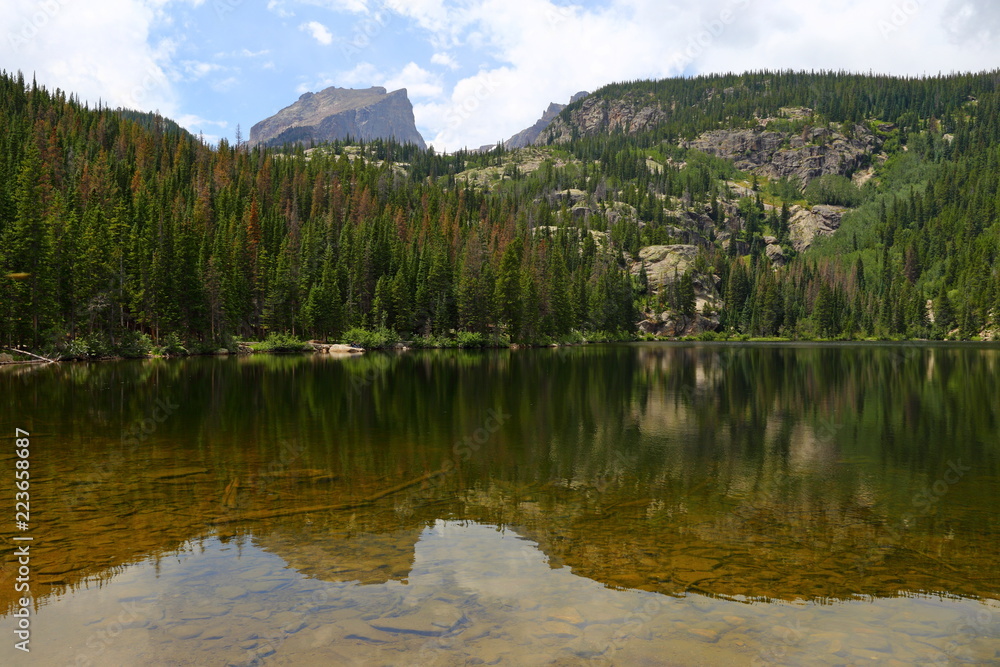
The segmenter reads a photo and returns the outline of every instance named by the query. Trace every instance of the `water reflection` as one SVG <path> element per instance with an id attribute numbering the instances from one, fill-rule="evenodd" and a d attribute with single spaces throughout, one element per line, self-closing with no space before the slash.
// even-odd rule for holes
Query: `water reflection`
<path id="1" fill-rule="evenodd" d="M 343 578 L 337 568 L 344 554 L 341 540 L 317 531 L 294 538 L 285 530 L 228 542 L 213 538 L 186 543 L 171 555 L 131 566 L 101 586 L 86 585 L 74 595 L 42 609 L 36 619 L 36 658 L 45 664 L 162 664 L 168 655 L 172 664 L 375 664 L 595 664 L 803 664 L 840 664 L 862 660 L 906 664 L 945 660 L 985 664 L 995 657 L 1000 605 L 927 597 L 820 605 L 786 604 L 751 605 L 697 595 L 675 597 L 635 590 L 612 590 L 565 567 L 556 568 L 536 543 L 511 530 L 477 523 L 437 520 L 417 532 L 354 536 L 353 557 L 364 552 L 372 567 L 385 569 L 388 577 L 363 583 Z M 405 560 L 406 579 L 399 581 L 390 574 Z M 10 660 L 12 649 L 3 645 L 0 656 Z M 321 566 L 323 573 L 303 574 L 311 566 Z"/>
<path id="2" fill-rule="evenodd" d="M 119 587 L 122 577 L 143 577 L 146 596 L 154 587 L 145 573 L 173 562 L 194 587 L 192 540 L 215 554 L 217 575 L 228 578 L 250 553 L 273 554 L 296 580 L 411 589 L 427 569 L 454 572 L 449 585 L 479 598 L 498 615 L 508 604 L 487 592 L 539 587 L 559 600 L 588 581 L 630 611 L 650 600 L 676 611 L 695 650 L 724 647 L 752 657 L 776 638 L 720 619 L 715 638 L 690 632 L 705 609 L 754 610 L 797 637 L 791 618 L 825 614 L 819 628 L 854 622 L 863 606 L 841 602 L 867 598 L 878 632 L 922 636 L 908 614 L 929 625 L 930 651 L 966 635 L 976 656 L 986 638 L 998 640 L 994 624 L 971 633 L 954 625 L 1000 595 L 1000 459 L 998 410 L 1000 350 L 990 346 L 827 346 L 635 345 L 510 352 L 434 352 L 335 359 L 319 357 L 163 360 L 0 370 L 0 422 L 33 432 L 34 602 L 53 618 L 78 608 L 96 583 Z M 503 554 L 512 544 L 544 566 L 548 583 L 504 575 L 503 567 L 464 558 L 466 534 Z M 4 546 L 0 601 L 9 613 L 13 601 L 13 546 Z M 858 660 L 852 649 L 886 651 L 825 636 L 831 654 Z M 97 603 L 107 619 L 121 606 L 114 594 Z M 494 545 L 481 532 L 513 537 Z M 511 637 L 491 634 L 499 650 Z M 271 591 L 248 592 L 257 603 Z M 454 539 L 450 550 L 426 551 Z M 615 632 L 628 624 L 605 622 Z"/>

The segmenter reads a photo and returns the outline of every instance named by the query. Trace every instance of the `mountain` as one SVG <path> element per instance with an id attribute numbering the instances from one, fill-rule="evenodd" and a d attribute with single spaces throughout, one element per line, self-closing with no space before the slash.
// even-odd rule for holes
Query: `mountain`
<path id="1" fill-rule="evenodd" d="M 677 336 L 723 337 L 987 339 L 1000 332 L 1000 74 L 996 71 L 920 78 L 841 73 L 759 72 L 612 84 L 572 103 L 527 148 L 441 154 L 379 138 L 354 147 L 337 140 L 315 151 L 283 154 L 257 139 L 257 146 L 207 145 L 154 119 L 83 107 L 75 100 L 0 74 L 0 253 L 0 348 L 23 346 L 52 356 L 79 357 L 164 351 L 208 350 L 272 336 L 273 347 L 286 344 L 285 334 L 377 346 L 397 341 L 464 346 Z M 325 93 L 305 98 L 285 119 L 287 129 L 317 127 L 329 116 L 305 117 Z M 354 95 L 354 118 L 388 95 L 377 89 Z"/>
<path id="2" fill-rule="evenodd" d="M 350 89 L 331 87 L 316 93 L 306 92 L 293 104 L 253 126 L 250 135 L 250 145 L 280 146 L 287 143 L 325 143 L 351 138 L 357 140 L 392 139 L 399 143 L 411 143 L 425 150 L 425 142 L 415 126 L 413 110 L 405 88 L 387 94 L 386 88 Z"/>
<path id="3" fill-rule="evenodd" d="M 530 127 L 516 134 L 506 141 L 504 145 L 508 149 L 513 149 L 524 148 L 533 145 L 541 134 L 567 105 L 555 103 L 551 103 L 538 121 Z M 590 94 L 584 90 L 575 94 L 570 100 L 570 104 L 587 97 Z"/>

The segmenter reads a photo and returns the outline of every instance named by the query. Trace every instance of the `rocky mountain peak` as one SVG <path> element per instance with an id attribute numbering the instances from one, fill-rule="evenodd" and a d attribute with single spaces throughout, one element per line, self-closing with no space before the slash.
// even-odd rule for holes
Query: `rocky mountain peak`
<path id="1" fill-rule="evenodd" d="M 540 119 L 535 124 L 513 136 L 504 143 L 505 147 L 509 149 L 523 148 L 535 144 L 538 138 L 541 134 L 558 116 L 568 105 L 573 103 L 588 96 L 589 92 L 581 91 L 572 96 L 568 104 L 550 103 Z"/>
<path id="2" fill-rule="evenodd" d="M 368 141 L 375 139 L 394 139 L 401 143 L 412 143 L 422 148 L 427 147 L 415 125 L 413 110 L 405 88 L 388 93 L 385 88 L 375 86 L 365 89 L 327 88 L 317 93 L 307 92 L 301 95 L 296 102 L 251 127 L 250 144 L 279 145 L 287 143 L 319 143 L 351 138 Z"/>

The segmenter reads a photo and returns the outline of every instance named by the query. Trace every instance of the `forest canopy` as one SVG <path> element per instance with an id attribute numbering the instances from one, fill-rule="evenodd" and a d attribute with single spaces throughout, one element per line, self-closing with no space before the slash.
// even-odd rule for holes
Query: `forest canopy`
<path id="1" fill-rule="evenodd" d="M 639 99 L 680 109 L 649 133 L 577 135 L 568 143 L 526 150 L 537 159 L 503 149 L 442 155 L 388 142 L 266 149 L 221 143 L 210 147 L 161 116 L 82 104 L 62 91 L 50 92 L 16 75 L 0 75 L 0 347 L 22 346 L 55 354 L 107 354 L 167 345 L 203 351 L 276 334 L 327 340 L 357 339 L 359 331 L 383 332 L 385 339 L 462 340 L 469 344 L 530 343 L 635 336 L 640 319 L 697 316 L 694 289 L 719 296 L 707 322 L 721 333 L 761 336 L 973 337 L 998 322 L 1000 135 L 996 72 L 917 79 L 826 73 L 756 73 L 616 84 L 595 93 L 598 97 Z M 822 176 L 804 186 L 741 173 L 727 160 L 681 148 L 679 141 L 710 129 L 746 126 L 784 106 L 810 106 L 810 123 L 864 123 L 882 137 L 872 183 L 862 188 L 843 175 Z M 837 233 L 797 256 L 788 243 L 789 205 L 831 204 L 851 208 Z M 688 243 L 697 245 L 698 261 L 669 285 L 650 284 L 640 254 L 642 247 Z M 682 223 L 691 215 L 704 216 L 712 227 L 693 241 Z M 773 266 L 763 249 L 772 245 L 786 248 L 790 262 Z M 734 192 L 732 183 L 745 181 L 750 192 Z"/>

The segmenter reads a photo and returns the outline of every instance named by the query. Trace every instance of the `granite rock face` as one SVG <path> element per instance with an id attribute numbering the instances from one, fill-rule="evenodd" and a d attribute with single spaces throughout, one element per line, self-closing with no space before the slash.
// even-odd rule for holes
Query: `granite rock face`
<path id="1" fill-rule="evenodd" d="M 513 136 L 505 142 L 505 147 L 508 149 L 524 148 L 535 144 L 537 139 L 567 105 L 551 103 L 542 116 L 535 124 Z M 574 95 L 570 100 L 569 105 L 588 96 L 588 92 L 582 91 Z"/>
<path id="2" fill-rule="evenodd" d="M 574 135 L 587 136 L 620 130 L 627 134 L 633 134 L 652 129 L 661 123 L 667 116 L 666 112 L 645 100 L 632 97 L 612 100 L 590 96 L 583 100 L 580 106 L 572 110 L 568 123 L 559 115 L 546 127 L 534 141 L 535 145 L 560 144 L 571 141 Z"/>
<path id="3" fill-rule="evenodd" d="M 841 220 L 847 209 L 840 207 L 824 205 L 817 205 L 807 210 L 794 205 L 790 210 L 791 216 L 789 221 L 791 241 L 797 252 L 802 252 L 811 246 L 817 236 L 831 236 L 840 226 Z"/>
<path id="4" fill-rule="evenodd" d="M 704 133 L 695 140 L 682 144 L 686 148 L 691 148 L 732 161 L 739 170 L 754 172 L 771 179 L 789 178 L 803 186 L 813 179 L 829 174 L 848 175 L 865 165 L 868 157 L 879 149 L 877 138 L 863 125 L 855 125 L 850 137 L 831 127 L 816 126 L 807 128 L 797 134 L 769 131 L 764 129 L 740 130 L 717 130 Z"/>
<path id="5" fill-rule="evenodd" d="M 293 104 L 283 109 L 273 116 L 254 125 L 250 133 L 250 145 L 278 146 L 288 143 L 320 143 L 351 138 L 358 140 L 393 139 L 401 143 L 412 143 L 423 149 L 427 147 L 415 124 L 412 105 L 408 98 L 406 88 L 388 93 L 385 88 L 349 89 L 331 87 L 317 93 L 305 93 Z"/>

